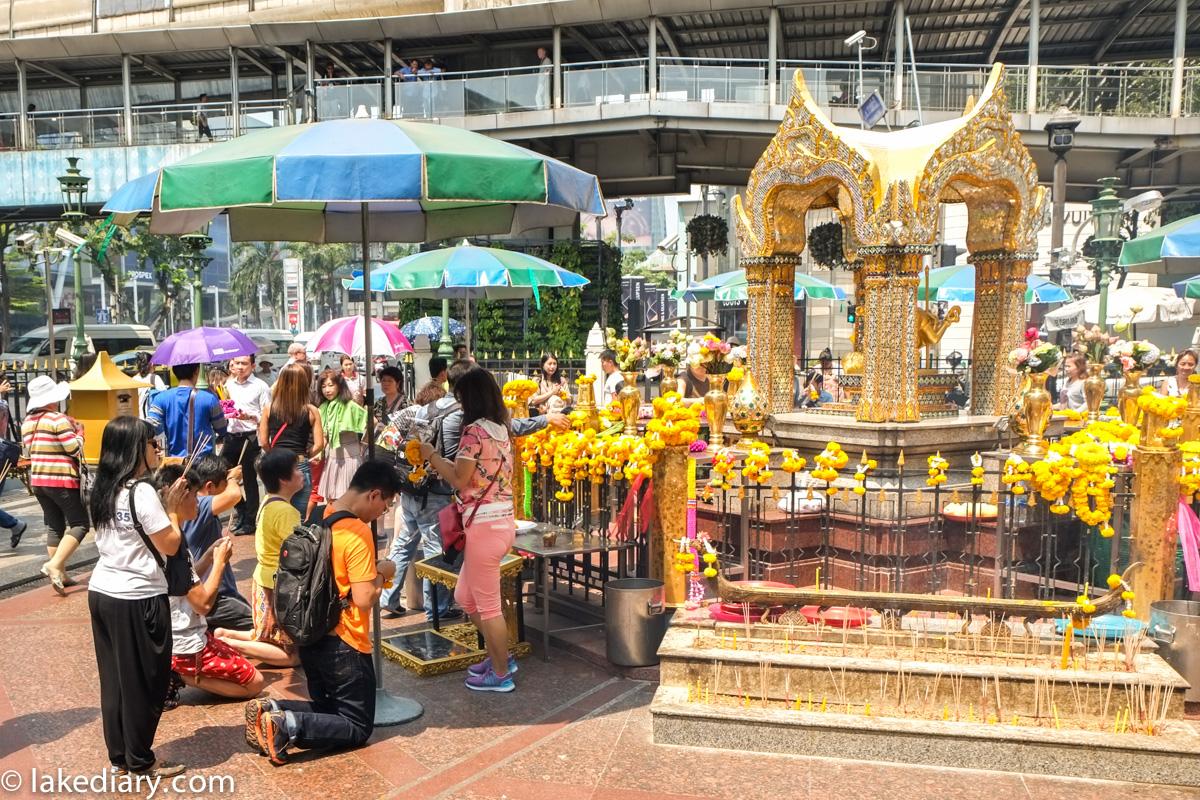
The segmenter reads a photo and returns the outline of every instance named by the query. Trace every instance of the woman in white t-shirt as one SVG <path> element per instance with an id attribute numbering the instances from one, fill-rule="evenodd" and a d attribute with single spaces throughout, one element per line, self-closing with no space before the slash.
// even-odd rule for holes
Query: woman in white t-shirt
<path id="1" fill-rule="evenodd" d="M 154 486 L 145 479 L 159 463 L 159 446 L 149 423 L 134 417 L 119 417 L 107 423 L 102 437 L 99 467 L 89 502 L 99 558 L 89 582 L 89 605 L 100 686 L 103 730 L 110 763 L 119 774 L 130 772 L 161 778 L 180 774 L 185 767 L 156 759 L 152 747 L 170 680 L 172 629 L 166 578 L 150 545 L 164 558 L 177 552 L 183 537 L 169 515 L 178 511 L 186 500 L 188 485 L 182 478 L 164 492 L 165 506 Z M 131 491 L 141 531 L 136 527 L 130 508 Z"/>

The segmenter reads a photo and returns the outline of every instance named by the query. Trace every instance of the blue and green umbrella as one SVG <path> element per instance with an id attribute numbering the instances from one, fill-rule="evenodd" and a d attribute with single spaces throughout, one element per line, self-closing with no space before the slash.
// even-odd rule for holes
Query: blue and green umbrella
<path id="1" fill-rule="evenodd" d="M 923 301 L 974 302 L 976 273 L 974 264 L 948 266 L 930 270 L 927 290 L 926 282 L 922 280 L 918 289 L 918 300 Z M 1068 302 L 1073 299 L 1069 291 L 1045 278 L 1030 274 L 1026 279 L 1025 303 L 1030 304 Z"/>
<path id="2" fill-rule="evenodd" d="M 727 302 L 744 301 L 748 300 L 748 286 L 745 270 L 734 270 L 713 276 L 690 286 L 683 290 L 676 290 L 673 294 L 674 298 L 694 302 L 713 300 Z M 806 298 L 819 299 L 846 300 L 845 291 L 839 287 L 808 274 L 796 273 L 794 285 L 794 299 L 801 300 Z"/>

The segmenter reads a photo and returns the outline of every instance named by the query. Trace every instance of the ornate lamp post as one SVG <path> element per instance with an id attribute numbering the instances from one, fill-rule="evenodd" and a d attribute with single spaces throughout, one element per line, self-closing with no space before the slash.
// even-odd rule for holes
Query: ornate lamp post
<path id="1" fill-rule="evenodd" d="M 1093 245 L 1095 249 L 1094 268 L 1096 272 L 1099 295 L 1098 306 L 1098 325 L 1103 330 L 1107 330 L 1107 312 L 1108 290 L 1112 271 L 1119 255 L 1121 246 L 1120 229 L 1123 212 L 1123 204 L 1116 191 L 1117 178 L 1112 177 L 1099 180 L 1102 188 L 1099 195 L 1091 203 L 1094 230 Z"/>
<path id="2" fill-rule="evenodd" d="M 75 224 L 84 222 L 87 217 L 85 206 L 90 178 L 81 174 L 78 165 L 79 157 L 67 157 L 68 167 L 66 174 L 58 177 L 63 204 L 61 218 L 68 228 Z M 82 289 L 82 266 L 77 256 L 74 260 L 75 327 L 72 355 L 76 363 L 86 354 L 88 348 L 85 331 Z"/>
<path id="3" fill-rule="evenodd" d="M 205 255 L 206 250 L 212 245 L 212 238 L 208 233 L 208 225 L 197 232 L 180 236 L 181 241 L 189 248 L 188 260 L 192 270 L 192 290 L 191 294 L 192 310 L 192 328 L 199 327 L 203 324 L 202 317 L 202 274 L 204 269 L 212 259 Z M 214 324 L 219 326 L 219 317 Z"/>

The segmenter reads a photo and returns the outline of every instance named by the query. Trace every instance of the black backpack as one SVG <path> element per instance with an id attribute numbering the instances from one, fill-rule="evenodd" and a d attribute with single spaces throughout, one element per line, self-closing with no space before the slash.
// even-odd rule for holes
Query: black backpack
<path id="1" fill-rule="evenodd" d="M 325 518 L 298 525 L 281 545 L 278 569 L 274 577 L 273 608 L 279 625 L 298 646 L 312 645 L 331 632 L 339 624 L 341 612 L 348 606 L 348 598 L 339 594 L 333 572 L 332 555 L 332 526 L 339 521 L 355 517 L 352 513 L 342 511 Z"/>

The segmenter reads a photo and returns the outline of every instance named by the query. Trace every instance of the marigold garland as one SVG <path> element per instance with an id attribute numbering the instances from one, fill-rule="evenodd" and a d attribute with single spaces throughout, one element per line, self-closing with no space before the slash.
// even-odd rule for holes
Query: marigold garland
<path id="1" fill-rule="evenodd" d="M 819 467 L 813 470 L 811 474 L 815 478 L 826 481 L 826 493 L 831 496 L 838 492 L 838 487 L 832 485 L 838 477 L 838 471 L 848 463 L 849 457 L 836 441 L 829 441 L 822 452 L 813 459 Z"/>
<path id="2" fill-rule="evenodd" d="M 406 459 L 413 468 L 408 475 L 408 480 L 413 483 L 418 483 L 425 479 L 427 472 L 424 467 L 424 460 L 421 454 L 421 442 L 416 439 L 410 439 L 406 443 L 404 452 Z"/>
<path id="3" fill-rule="evenodd" d="M 930 487 L 935 487 L 946 482 L 947 478 L 946 474 L 949 464 L 947 460 L 941 456 L 940 451 L 927 458 L 928 468 L 926 482 Z"/>
<path id="4" fill-rule="evenodd" d="M 773 472 L 769 469 L 770 447 L 764 443 L 757 442 L 751 444 L 748 451 L 743 459 L 743 467 L 740 473 L 747 484 L 752 483 L 759 485 L 763 485 L 769 482 L 773 476 Z"/>
<path id="5" fill-rule="evenodd" d="M 529 399 L 536 393 L 538 386 L 536 381 L 526 378 L 516 378 L 506 382 L 502 389 L 505 406 L 511 409 L 524 407 L 528 406 Z"/>
<path id="6" fill-rule="evenodd" d="M 1183 442 L 1179 447 L 1182 457 L 1179 480 L 1182 495 L 1186 498 L 1193 498 L 1200 490 L 1200 441 Z"/>

